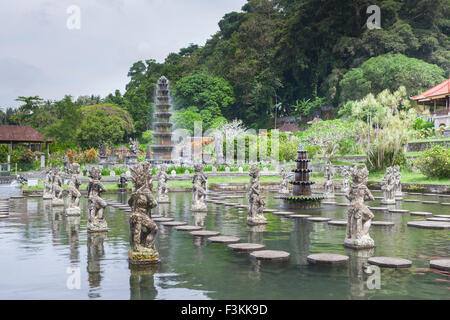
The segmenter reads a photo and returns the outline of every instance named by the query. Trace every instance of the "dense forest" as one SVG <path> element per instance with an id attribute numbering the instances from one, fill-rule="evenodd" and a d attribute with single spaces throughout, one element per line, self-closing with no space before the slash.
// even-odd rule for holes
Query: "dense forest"
<path id="1" fill-rule="evenodd" d="M 330 106 L 337 112 L 350 99 L 360 99 L 368 93 L 377 94 L 385 89 L 394 91 L 403 85 L 411 96 L 444 80 L 450 73 L 450 0 L 391 0 L 379 1 L 355 0 L 249 0 L 239 12 L 228 13 L 218 22 L 219 31 L 208 39 L 204 46 L 191 44 L 175 53 L 170 53 L 161 64 L 152 59 L 134 62 L 128 73 L 129 81 L 123 94 L 118 90 L 104 98 L 86 97 L 73 101 L 70 96 L 58 102 L 46 102 L 38 97 L 19 97 L 25 104 L 17 110 L 8 109 L 0 115 L 2 123 L 31 124 L 62 143 L 69 143 L 75 136 L 84 147 L 94 146 L 96 138 L 82 133 L 75 128 L 67 131 L 65 123 L 79 123 L 86 131 L 91 128 L 93 119 L 99 120 L 105 113 L 118 119 L 123 137 L 114 133 L 114 143 L 130 135 L 139 137 L 150 128 L 154 98 L 154 90 L 157 79 L 164 74 L 171 82 L 174 104 L 178 111 L 174 118 L 179 126 L 189 126 L 193 119 L 203 120 L 205 129 L 218 126 L 227 121 L 241 118 L 249 128 L 272 128 L 275 115 L 310 115 L 321 106 Z M 368 17 L 367 6 L 377 4 L 381 10 L 381 28 L 369 30 L 366 25 Z M 95 106 L 101 103 L 117 107 L 126 113 L 108 111 Z M 105 125 L 114 128 L 111 118 Z"/>

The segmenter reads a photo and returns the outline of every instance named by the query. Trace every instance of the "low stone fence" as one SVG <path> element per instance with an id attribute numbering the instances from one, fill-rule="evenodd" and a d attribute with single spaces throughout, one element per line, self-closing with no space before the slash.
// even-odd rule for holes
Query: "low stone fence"
<path id="1" fill-rule="evenodd" d="M 407 152 L 420 152 L 430 148 L 434 146 L 435 145 L 442 145 L 448 147 L 450 146 L 450 141 L 440 140 L 435 140 L 437 141 L 417 142 L 412 142 L 408 143 L 407 148 Z"/>

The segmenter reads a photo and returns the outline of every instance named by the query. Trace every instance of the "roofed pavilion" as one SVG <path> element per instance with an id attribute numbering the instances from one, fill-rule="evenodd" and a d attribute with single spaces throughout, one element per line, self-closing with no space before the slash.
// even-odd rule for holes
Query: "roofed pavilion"
<path id="1" fill-rule="evenodd" d="M 30 150 L 35 151 L 42 151 L 42 146 L 45 142 L 45 147 L 49 152 L 49 145 L 52 141 L 52 139 L 48 139 L 44 142 L 44 138 L 40 132 L 30 126 L 0 125 L 0 144 L 8 144 L 11 151 L 14 144 L 23 144 L 27 145 Z"/>
<path id="2" fill-rule="evenodd" d="M 445 127 L 450 126 L 450 79 L 448 79 L 443 82 L 424 92 L 416 96 L 409 98 L 412 100 L 417 101 L 418 104 L 424 106 L 430 106 L 431 120 L 435 122 L 435 127 L 438 128 L 441 126 Z"/>

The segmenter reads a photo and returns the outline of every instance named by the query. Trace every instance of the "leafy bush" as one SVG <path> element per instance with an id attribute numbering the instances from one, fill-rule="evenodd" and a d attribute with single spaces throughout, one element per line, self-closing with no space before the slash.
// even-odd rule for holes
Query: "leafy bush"
<path id="1" fill-rule="evenodd" d="M 92 148 L 86 152 L 85 155 L 85 161 L 88 163 L 95 163 L 97 160 L 98 153 L 97 152 L 94 148 Z"/>
<path id="2" fill-rule="evenodd" d="M 30 163 L 34 162 L 35 158 L 34 153 L 29 149 L 27 149 L 21 145 L 18 145 L 12 150 L 11 155 L 11 162 L 14 163 Z"/>
<path id="3" fill-rule="evenodd" d="M 0 145 L 0 163 L 7 163 L 7 157 L 9 153 L 9 147 L 6 145 Z"/>
<path id="4" fill-rule="evenodd" d="M 431 148 L 424 151 L 416 160 L 414 164 L 420 171 L 422 173 L 428 177 L 446 178 L 450 178 L 450 149 L 446 147 L 438 145 Z"/>

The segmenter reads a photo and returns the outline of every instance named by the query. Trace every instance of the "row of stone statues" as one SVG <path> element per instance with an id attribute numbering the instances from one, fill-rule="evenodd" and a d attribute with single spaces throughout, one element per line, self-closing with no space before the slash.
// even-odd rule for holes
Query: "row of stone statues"
<path id="1" fill-rule="evenodd" d="M 384 185 L 383 183 L 382 189 L 384 197 L 381 204 L 395 204 L 397 200 L 402 200 L 402 191 L 401 178 L 402 176 L 400 171 L 400 167 L 397 165 L 386 169 L 386 173 L 383 179 Z"/>

